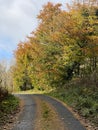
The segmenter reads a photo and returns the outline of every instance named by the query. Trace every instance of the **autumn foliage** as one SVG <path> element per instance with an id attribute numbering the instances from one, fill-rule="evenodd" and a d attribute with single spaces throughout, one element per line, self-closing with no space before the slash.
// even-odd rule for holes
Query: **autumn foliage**
<path id="1" fill-rule="evenodd" d="M 32 32 L 32 36 L 28 37 L 28 40 L 25 42 L 19 43 L 17 49 L 14 54 L 15 54 L 16 63 L 14 67 L 13 68 L 13 72 L 14 86 L 22 88 L 26 90 L 26 89 L 35 87 L 42 90 L 47 89 L 50 87 L 60 87 L 68 81 L 75 77 L 82 77 L 86 75 L 89 75 L 94 72 L 98 69 L 98 9 L 97 4 L 98 4 L 96 0 L 95 0 L 91 2 L 85 1 L 84 3 L 82 2 L 75 2 L 74 1 L 72 5 L 67 5 L 69 9 L 61 9 L 62 4 L 56 4 L 50 3 L 50 2 L 43 6 L 43 10 L 41 10 L 39 16 L 38 14 L 39 25 L 35 32 Z"/>

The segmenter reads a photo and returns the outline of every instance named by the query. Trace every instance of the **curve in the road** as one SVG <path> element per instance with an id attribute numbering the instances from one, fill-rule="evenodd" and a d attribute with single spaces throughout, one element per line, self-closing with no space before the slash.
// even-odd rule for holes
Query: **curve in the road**
<path id="1" fill-rule="evenodd" d="M 40 100 L 41 98 L 45 100 L 51 104 L 55 107 L 57 112 L 58 112 L 59 117 L 61 118 L 65 125 L 65 129 L 67 126 L 68 130 L 86 130 L 86 128 L 81 124 L 79 120 L 75 118 L 71 112 L 60 102 L 56 100 L 55 99 L 48 96 L 42 95 L 37 95 L 35 96 L 39 96 Z"/>
<path id="2" fill-rule="evenodd" d="M 65 129 L 63 130 L 66 130 L 66 128 L 69 130 L 86 130 L 86 128 L 84 128 L 84 127 L 73 115 L 62 103 L 56 100 L 55 99 L 48 96 L 42 95 L 36 95 L 38 94 L 34 95 L 25 95 L 21 94 L 23 95 L 15 95 L 17 96 L 23 100 L 24 100 L 24 107 L 22 112 L 20 116 L 18 121 L 16 123 L 13 129 L 11 130 L 34 130 L 34 123 L 36 118 L 36 114 L 37 104 L 35 100 L 36 97 L 41 99 L 52 105 L 55 109 L 58 114 L 59 117 L 62 121 L 65 127 L 64 127 Z M 53 129 L 55 130 L 55 128 Z"/>

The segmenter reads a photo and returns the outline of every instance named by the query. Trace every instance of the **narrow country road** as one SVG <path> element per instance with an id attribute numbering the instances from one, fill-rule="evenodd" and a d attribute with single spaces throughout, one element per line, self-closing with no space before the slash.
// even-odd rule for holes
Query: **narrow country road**
<path id="1" fill-rule="evenodd" d="M 20 116 L 19 117 L 18 121 L 16 122 L 15 127 L 11 130 L 33 130 L 34 128 L 34 122 L 36 110 L 36 102 L 35 104 L 34 96 L 32 95 L 27 95 L 23 94 L 25 95 L 21 94 L 23 95 L 15 95 L 24 101 L 24 103 L 23 110 Z"/>
<path id="2" fill-rule="evenodd" d="M 14 128 L 11 129 L 13 130 L 87 130 L 81 124 L 72 114 L 63 104 L 56 100 L 50 97 L 44 95 L 40 95 L 34 94 L 36 95 L 25 94 L 21 94 L 19 95 L 15 95 L 17 96 L 24 101 L 24 104 L 22 113 L 20 115 L 18 120 L 15 124 Z"/>

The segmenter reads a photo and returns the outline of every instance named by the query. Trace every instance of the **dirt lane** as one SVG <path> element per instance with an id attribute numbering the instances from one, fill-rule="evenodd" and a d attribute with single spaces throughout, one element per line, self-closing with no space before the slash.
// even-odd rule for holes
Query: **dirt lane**
<path id="1" fill-rule="evenodd" d="M 18 120 L 15 124 L 15 127 L 11 130 L 86 130 L 81 124 L 71 113 L 63 104 L 56 100 L 50 97 L 43 95 L 25 95 L 21 94 L 23 95 L 16 95 L 19 97 L 23 100 L 24 100 L 24 106 L 23 111 L 20 116 Z"/>
<path id="2" fill-rule="evenodd" d="M 49 103 L 43 99 L 39 98 L 39 96 L 36 96 L 37 108 L 37 115 L 35 123 L 35 129 L 33 130 L 67 130 L 69 129 L 65 128 L 65 126 L 61 119 L 59 118 L 58 113 L 57 113 L 55 108 Z"/>
<path id="3" fill-rule="evenodd" d="M 38 97 L 42 100 L 44 99 L 44 100 L 52 105 L 56 110 L 60 119 L 60 121 L 61 119 L 64 124 L 65 128 L 65 130 L 67 129 L 68 130 L 86 130 L 86 128 L 84 128 L 84 126 L 80 123 L 78 119 L 76 119 L 70 111 L 60 102 L 50 97 L 43 95 L 35 95 Z"/>

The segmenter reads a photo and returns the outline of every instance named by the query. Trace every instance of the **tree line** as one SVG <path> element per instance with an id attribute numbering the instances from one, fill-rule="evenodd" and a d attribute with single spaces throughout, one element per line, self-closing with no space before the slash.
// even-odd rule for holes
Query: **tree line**
<path id="1" fill-rule="evenodd" d="M 37 17 L 39 21 L 39 24 L 36 30 L 32 32 L 30 36 L 28 36 L 26 41 L 22 42 L 19 43 L 16 50 L 14 52 L 16 63 L 12 66 L 13 82 L 14 89 L 19 89 L 24 90 L 36 88 L 41 90 L 48 89 L 52 87 L 61 87 L 67 82 L 74 78 L 80 78 L 86 77 L 94 73 L 97 73 L 98 69 L 98 4 L 97 0 L 89 1 L 91 0 L 85 0 L 85 2 L 81 1 L 74 1 L 72 4 L 68 5 L 67 3 L 67 9 L 61 9 L 62 5 L 60 3 L 54 4 L 50 2 L 43 6 L 43 9 L 42 9 Z"/>

